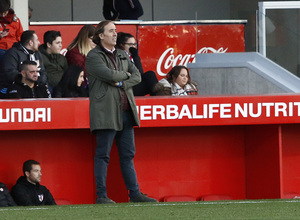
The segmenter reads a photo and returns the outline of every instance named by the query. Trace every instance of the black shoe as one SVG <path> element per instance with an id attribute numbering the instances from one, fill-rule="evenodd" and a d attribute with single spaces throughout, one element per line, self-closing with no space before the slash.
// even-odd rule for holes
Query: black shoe
<path id="1" fill-rule="evenodd" d="M 130 198 L 130 202 L 159 202 L 155 199 L 151 198 L 140 192 L 139 191 L 138 195 L 132 198 Z"/>
<path id="2" fill-rule="evenodd" d="M 107 197 L 98 197 L 96 200 L 96 204 L 105 204 L 112 203 L 110 204 L 115 203 L 114 201 Z"/>

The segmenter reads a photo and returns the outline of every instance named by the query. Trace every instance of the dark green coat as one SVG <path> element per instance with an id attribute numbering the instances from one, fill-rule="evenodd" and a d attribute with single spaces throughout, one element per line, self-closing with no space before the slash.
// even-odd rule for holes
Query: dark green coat
<path id="1" fill-rule="evenodd" d="M 48 84 L 53 87 L 57 85 L 61 79 L 63 75 L 65 70 L 68 68 L 68 64 L 65 56 L 64 56 L 60 54 L 48 54 L 44 47 L 44 45 L 42 45 L 39 47 L 39 51 L 41 52 L 45 68 L 47 73 L 48 79 Z"/>
<path id="2" fill-rule="evenodd" d="M 122 110 L 120 89 L 112 84 L 113 84 L 122 80 L 124 89 L 128 98 L 129 103 L 134 116 L 135 124 L 139 126 L 139 120 L 135 101 L 132 89 L 132 87 L 141 81 L 141 77 L 139 71 L 131 61 L 130 63 L 129 57 L 121 50 L 117 50 L 116 55 L 116 61 L 118 70 L 114 70 L 114 66 L 112 62 L 105 52 L 97 45 L 94 49 L 89 52 L 86 58 L 86 69 L 89 83 L 90 115 L 90 128 L 92 132 L 101 129 L 113 129 L 118 131 L 123 129 Z M 131 76 L 128 76 L 127 72 L 131 73 Z"/>

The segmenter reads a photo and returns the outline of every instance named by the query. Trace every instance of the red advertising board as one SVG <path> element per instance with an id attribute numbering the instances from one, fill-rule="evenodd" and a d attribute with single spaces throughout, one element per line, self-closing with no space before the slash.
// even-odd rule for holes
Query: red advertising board
<path id="1" fill-rule="evenodd" d="M 251 96 L 205 97 L 196 96 L 187 98 L 185 97 L 164 97 L 156 98 L 152 97 L 140 98 L 136 98 L 137 107 L 141 123 L 141 127 L 171 127 L 194 126 L 231 125 L 272 124 L 277 124 L 300 123 L 300 95 L 281 95 L 279 96 Z M 76 99 L 51 99 L 29 100 L 6 100 L 1 103 L 0 114 L 0 130 L 30 130 L 53 129 L 89 129 L 89 100 L 86 98 L 78 98 Z"/>
<path id="2" fill-rule="evenodd" d="M 244 25 L 240 24 L 228 24 L 200 25 L 192 24 L 190 25 L 157 25 L 159 26 L 142 25 L 138 26 L 138 32 L 139 52 L 143 63 L 144 71 L 152 70 L 157 73 L 158 78 L 163 78 L 174 65 L 185 65 L 191 62 L 195 62 L 194 58 L 196 53 L 214 53 L 237 52 L 245 52 L 244 29 Z"/>
<path id="3" fill-rule="evenodd" d="M 214 53 L 237 52 L 245 52 L 244 25 L 240 23 L 204 24 L 186 24 L 166 24 L 166 21 L 163 25 L 158 23 L 144 25 L 148 22 L 139 22 L 136 24 L 126 24 L 116 22 L 117 31 L 127 32 L 133 34 L 137 39 L 139 52 L 143 65 L 144 71 L 153 70 L 157 75 L 158 79 L 163 78 L 170 69 L 176 65 L 185 65 L 190 62 L 194 62 L 195 53 Z M 84 25 L 63 24 L 45 25 L 39 24 L 41 25 L 31 25 L 30 29 L 35 30 L 42 44 L 43 34 L 49 30 L 56 30 L 61 32 L 63 41 L 63 55 L 66 51 L 66 48 L 75 37 L 80 29 Z"/>

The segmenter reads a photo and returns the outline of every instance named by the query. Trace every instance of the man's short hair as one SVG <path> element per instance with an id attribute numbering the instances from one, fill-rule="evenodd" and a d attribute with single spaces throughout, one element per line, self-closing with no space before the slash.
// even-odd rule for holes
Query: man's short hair
<path id="1" fill-rule="evenodd" d="M 26 60 L 22 62 L 21 67 L 21 71 L 26 70 L 27 70 L 27 66 L 30 65 L 38 66 L 36 65 L 38 64 L 34 61 Z"/>
<path id="2" fill-rule="evenodd" d="M 47 43 L 48 43 L 52 44 L 54 40 L 58 37 L 61 37 L 61 35 L 60 31 L 57 31 L 51 30 L 46 32 L 45 31 L 43 39 L 44 41 L 44 46 L 45 50 L 47 47 Z"/>
<path id="3" fill-rule="evenodd" d="M 21 36 L 21 40 L 20 41 L 23 46 L 27 45 L 30 40 L 33 40 L 35 32 L 36 31 L 31 30 L 27 30 L 23 32 Z"/>
<path id="4" fill-rule="evenodd" d="M 28 171 L 29 173 L 32 169 L 32 165 L 40 165 L 40 163 L 34 160 L 28 160 L 24 162 L 23 165 L 23 172 L 24 176 L 26 176 L 25 172 Z"/>

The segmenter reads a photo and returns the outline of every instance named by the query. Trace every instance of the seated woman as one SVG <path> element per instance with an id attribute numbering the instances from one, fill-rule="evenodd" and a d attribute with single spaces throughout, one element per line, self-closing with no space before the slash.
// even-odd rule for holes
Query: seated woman
<path id="1" fill-rule="evenodd" d="M 117 48 L 124 50 L 131 60 L 139 70 L 141 74 L 142 82 L 137 85 L 133 87 L 133 92 L 135 96 L 144 96 L 150 94 L 150 95 L 154 95 L 153 93 L 153 89 L 155 85 L 158 81 L 156 75 L 153 71 L 148 71 L 144 73 L 144 71 L 142 65 L 141 60 L 138 54 L 138 50 L 136 48 L 136 41 L 133 35 L 132 35 L 128 33 L 120 32 L 118 33 L 117 42 Z"/>
<path id="2" fill-rule="evenodd" d="M 77 65 L 81 66 L 84 70 L 84 80 L 83 84 L 86 88 L 88 84 L 88 82 L 87 75 L 85 69 L 85 63 L 86 57 L 89 51 L 95 47 L 96 45 L 97 44 L 93 43 L 92 39 L 95 33 L 95 29 L 96 29 L 93 25 L 89 24 L 87 24 L 82 27 L 75 38 L 70 44 L 67 49 L 68 51 L 66 54 L 66 58 L 69 65 Z"/>
<path id="3" fill-rule="evenodd" d="M 83 87 L 84 77 L 84 72 L 83 68 L 77 65 L 72 65 L 68 67 L 68 68 L 65 72 L 61 80 L 58 85 L 54 88 L 52 97 L 56 98 L 69 97 L 88 97 L 88 93 L 84 86 Z"/>
<path id="4" fill-rule="evenodd" d="M 190 81 L 189 69 L 184 66 L 174 66 L 170 71 L 165 78 L 162 79 L 155 85 L 154 90 L 155 95 L 159 96 L 163 95 L 182 96 L 193 95 L 197 95 L 198 93 L 197 87 L 196 83 Z"/>

